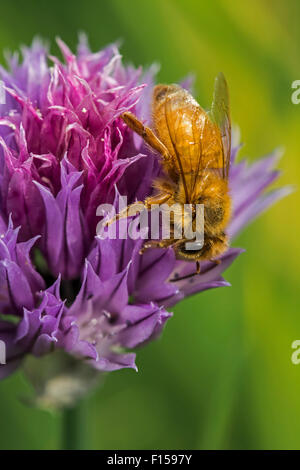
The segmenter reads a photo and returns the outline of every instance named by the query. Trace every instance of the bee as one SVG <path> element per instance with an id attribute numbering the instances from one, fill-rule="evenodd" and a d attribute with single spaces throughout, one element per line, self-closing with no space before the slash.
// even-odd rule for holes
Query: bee
<path id="1" fill-rule="evenodd" d="M 175 84 L 155 86 L 153 91 L 152 108 L 153 130 L 147 127 L 130 112 L 124 112 L 121 116 L 126 125 L 143 138 L 146 143 L 160 155 L 164 175 L 156 179 L 153 184 L 155 192 L 142 203 L 147 210 L 158 204 L 181 204 L 204 205 L 204 242 L 200 249 L 186 250 L 186 238 L 176 238 L 172 235 L 177 222 L 175 213 L 171 222 L 171 238 L 163 240 L 148 240 L 141 249 L 173 247 L 177 259 L 192 261 L 196 262 L 196 274 L 200 272 L 200 261 L 209 260 L 218 262 L 217 258 L 228 248 L 228 239 L 225 232 L 231 213 L 231 201 L 228 181 L 231 147 L 231 125 L 229 107 L 229 95 L 225 76 L 221 73 L 216 77 L 212 104 L 210 111 L 206 112 L 196 101 L 188 91 Z M 136 202 L 117 215 L 114 220 L 127 216 L 127 210 L 142 202 Z M 193 210 L 187 222 L 195 229 L 195 214 Z"/>

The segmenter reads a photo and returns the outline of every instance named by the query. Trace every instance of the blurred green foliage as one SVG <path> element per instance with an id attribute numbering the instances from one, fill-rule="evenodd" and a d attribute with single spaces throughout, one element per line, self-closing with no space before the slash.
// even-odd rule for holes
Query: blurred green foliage
<path id="1" fill-rule="evenodd" d="M 300 337 L 299 293 L 299 191 L 284 199 L 244 232 L 234 244 L 248 249 L 225 274 L 233 287 L 204 292 L 179 304 L 161 339 L 140 351 L 138 357 L 139 373 L 123 371 L 107 375 L 105 386 L 94 394 L 86 407 L 89 423 L 88 448 L 106 449 L 163 448 L 238 449 L 300 449 L 300 367 L 291 363 L 291 342 Z M 210 2 L 199 0 L 95 0 L 5 1 L 0 5 L 0 49 L 16 50 L 21 43 L 29 44 L 36 34 L 50 40 L 53 54 L 58 51 L 53 39 L 58 35 L 74 49 L 78 31 L 87 31 L 92 48 L 96 50 L 117 39 L 123 39 L 122 52 L 126 61 L 146 65 L 156 62 L 162 64 L 158 79 L 163 82 L 174 82 L 194 71 L 196 77 L 196 96 L 204 107 L 210 104 L 214 76 L 222 69 L 229 82 L 233 120 L 240 125 L 244 146 L 240 155 L 256 158 L 278 146 L 285 146 L 285 155 L 280 164 L 283 173 L 280 184 L 291 183 L 299 185 L 300 167 L 299 142 L 300 107 L 291 103 L 291 82 L 300 78 L 300 4 L 298 0 L 215 0 Z M 61 416 L 29 408 L 20 401 L 29 391 L 29 386 L 20 372 L 0 384 L 0 449 L 49 449 L 60 448 Z"/>

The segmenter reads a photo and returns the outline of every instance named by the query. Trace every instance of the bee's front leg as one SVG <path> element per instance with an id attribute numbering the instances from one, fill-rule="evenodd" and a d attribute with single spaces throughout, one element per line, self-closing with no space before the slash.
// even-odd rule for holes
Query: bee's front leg
<path id="1" fill-rule="evenodd" d="M 109 220 L 105 222 L 104 226 L 107 227 L 109 226 L 115 222 L 121 219 L 127 218 L 131 216 L 136 215 L 137 213 L 142 211 L 143 209 L 147 208 L 147 205 L 141 201 L 138 201 L 126 207 L 121 211 Z"/>
<path id="2" fill-rule="evenodd" d="M 167 248 L 172 245 L 173 245 L 174 241 L 175 240 L 169 239 L 165 239 L 167 240 L 150 240 L 144 243 L 143 247 L 142 247 L 139 252 L 142 256 L 142 254 L 149 249 L 154 248 Z"/>
<path id="3" fill-rule="evenodd" d="M 172 159 L 166 147 L 165 146 L 149 127 L 145 126 L 135 115 L 130 112 L 125 112 L 120 116 L 127 125 L 129 127 L 135 132 L 142 137 L 147 144 L 153 149 L 159 153 L 165 161 L 171 161 Z"/>
<path id="4" fill-rule="evenodd" d="M 170 194 L 157 194 L 159 195 L 152 196 L 145 199 L 145 202 L 137 201 L 126 207 L 121 211 L 105 223 L 104 226 L 106 227 L 121 219 L 122 219 L 134 216 L 139 213 L 146 209 L 146 210 L 150 210 L 152 205 L 159 205 L 165 203 L 170 198 Z"/>

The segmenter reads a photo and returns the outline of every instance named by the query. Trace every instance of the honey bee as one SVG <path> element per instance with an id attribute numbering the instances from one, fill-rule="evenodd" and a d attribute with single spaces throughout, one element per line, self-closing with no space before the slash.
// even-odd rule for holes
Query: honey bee
<path id="1" fill-rule="evenodd" d="M 231 200 L 229 192 L 228 176 L 230 163 L 231 143 L 231 128 L 228 87 L 224 76 L 221 72 L 216 78 L 211 109 L 208 113 L 200 106 L 188 91 L 175 84 L 154 86 L 152 108 L 153 130 L 147 127 L 130 112 L 123 113 L 121 117 L 130 128 L 144 139 L 149 146 L 160 154 L 163 171 L 163 176 L 156 179 L 153 184 L 155 190 L 154 195 L 147 198 L 142 204 L 149 211 L 154 204 L 166 204 L 171 206 L 175 204 L 204 204 L 204 243 L 200 249 L 186 250 L 187 239 L 183 237 L 179 239 L 172 236 L 176 222 L 176 213 L 171 220 L 171 238 L 164 240 L 150 240 L 144 244 L 142 251 L 149 248 L 165 248 L 170 246 L 174 249 L 176 258 L 196 262 L 196 274 L 200 272 L 200 261 L 207 260 L 218 262 L 217 258 L 227 249 L 228 241 L 225 230 L 230 218 L 231 210 Z M 127 209 L 134 208 L 139 202 L 133 204 L 117 215 L 114 220 L 127 216 Z M 195 215 L 193 211 L 188 221 L 195 231 Z"/>

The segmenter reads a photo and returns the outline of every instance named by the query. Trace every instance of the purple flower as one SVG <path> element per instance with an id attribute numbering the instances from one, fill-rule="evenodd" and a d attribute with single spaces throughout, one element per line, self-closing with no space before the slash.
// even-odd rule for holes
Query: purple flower
<path id="1" fill-rule="evenodd" d="M 6 103 L 0 106 L 0 336 L 7 346 L 7 364 L 0 367 L 0 376 L 4 377 L 15 369 L 26 354 L 42 355 L 59 348 L 103 371 L 109 371 L 127 367 L 135 368 L 135 354 L 126 350 L 140 346 L 158 336 L 171 314 L 166 310 L 188 295 L 215 287 L 229 285 L 222 277 L 223 272 L 243 250 L 231 247 L 222 257 L 219 265 L 208 261 L 201 265 L 201 275 L 169 283 L 175 277 L 182 277 L 194 271 L 194 264 L 176 260 L 172 249 L 155 249 L 139 255 L 142 240 L 122 239 L 104 240 L 95 235 L 97 222 L 96 209 L 102 203 L 114 203 L 117 191 L 128 198 L 128 203 L 150 195 L 152 182 L 160 170 L 159 160 L 136 134 L 126 126 L 120 117 L 124 111 L 131 110 L 146 123 L 150 123 L 150 102 L 155 70 L 151 68 L 143 74 L 142 70 L 123 66 L 117 47 L 112 45 L 93 55 L 83 36 L 79 43 L 77 55 L 73 55 L 64 43 L 58 41 L 66 63 L 50 56 L 52 67 L 47 65 L 47 48 L 35 39 L 31 48 L 23 48 L 22 63 L 15 54 L 8 59 L 9 71 L 0 67 L 0 78 L 5 83 Z M 231 239 L 256 216 L 289 191 L 285 188 L 265 193 L 266 188 L 279 176 L 273 168 L 277 158 L 276 153 L 249 166 L 245 161 L 235 163 L 237 145 L 232 151 L 230 183 L 234 211 L 228 232 Z"/>

